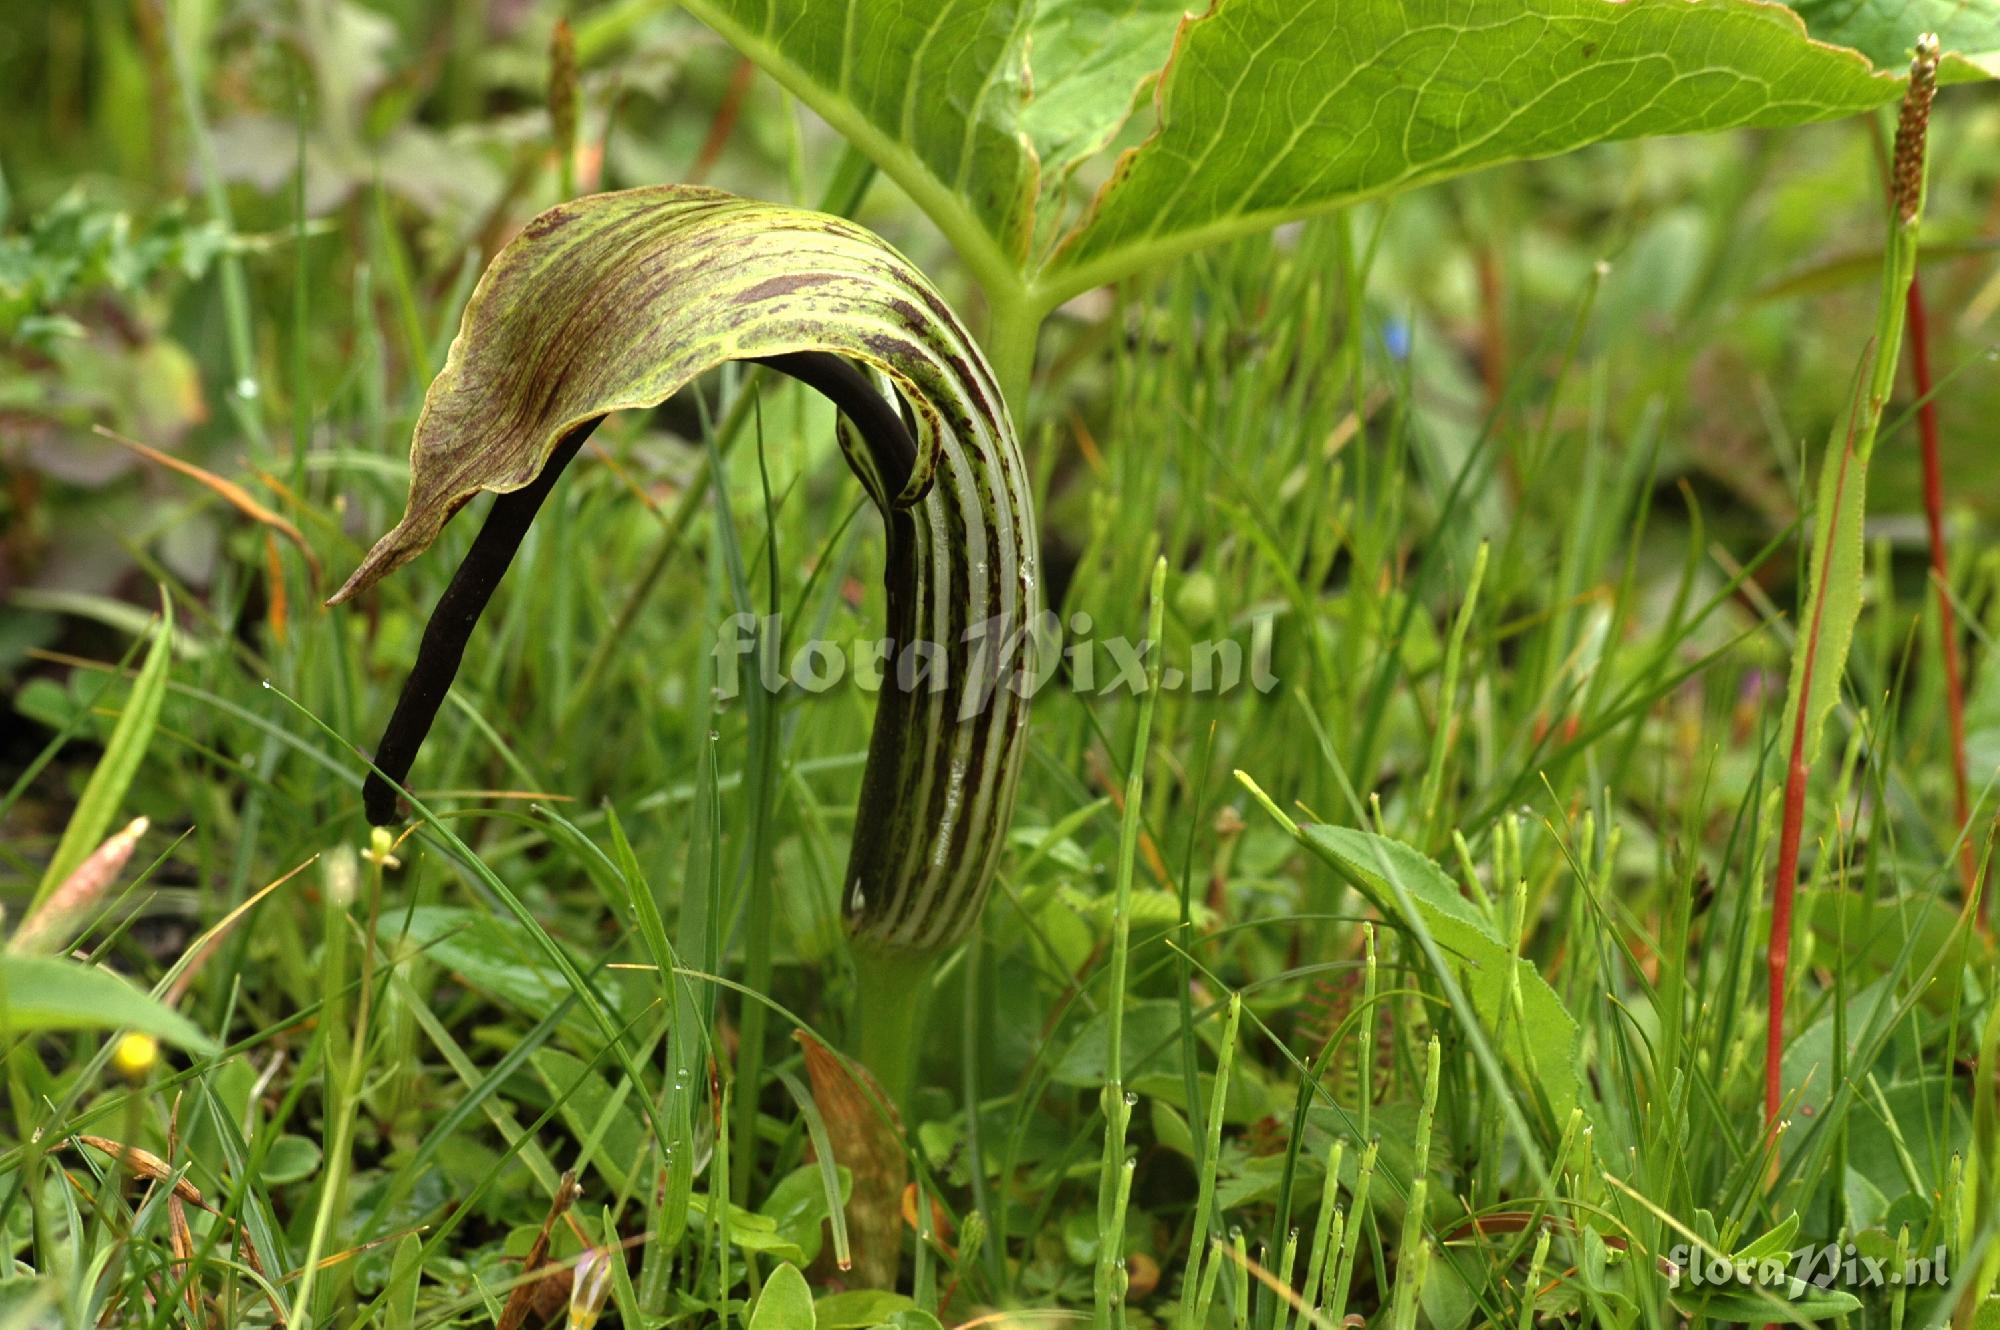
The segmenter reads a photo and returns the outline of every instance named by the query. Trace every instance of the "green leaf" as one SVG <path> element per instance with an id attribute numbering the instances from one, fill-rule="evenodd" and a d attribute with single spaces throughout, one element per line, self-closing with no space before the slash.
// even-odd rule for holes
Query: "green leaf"
<path id="1" fill-rule="evenodd" d="M 1324 825 L 1307 825 L 1300 828 L 1301 838 L 1388 917 L 1401 918 L 1397 898 L 1383 872 L 1391 872 L 1414 904 L 1424 926 L 1446 955 L 1459 963 L 1459 977 L 1467 997 L 1501 1056 L 1530 1084 L 1540 1087 L 1558 1124 L 1565 1120 L 1578 1098 L 1577 1023 L 1533 965 L 1505 945 L 1489 923 L 1459 893 L 1457 886 L 1438 864 L 1399 842 L 1356 830 Z M 1518 993 L 1518 1011 L 1510 1004 L 1510 975 Z"/>
<path id="2" fill-rule="evenodd" d="M 1878 66 L 1901 71 L 1909 66 L 1916 37 L 1927 32 L 1936 34 L 1948 59 L 1942 77 L 1949 82 L 1953 77 L 1951 56 L 1965 62 L 1957 77 L 2000 77 L 2000 0 L 1791 0 L 1791 7 L 1799 13 L 1815 37 L 1859 50 Z"/>
<path id="3" fill-rule="evenodd" d="M 831 1294 L 818 1300 L 815 1306 L 818 1330 L 870 1330 L 889 1321 L 894 1316 L 917 1306 L 908 1295 L 887 1290 L 857 1289 Z"/>
<path id="4" fill-rule="evenodd" d="M 1877 76 L 1860 54 L 1810 39 L 1797 13 L 1756 0 L 1539 0 L 1469 13 L 1451 0 L 1215 0 L 1200 17 L 1183 19 L 1177 0 L 1012 0 L 976 5 L 969 0 L 861 0 L 841 6 L 776 6 L 765 0 L 686 0 L 689 9 L 814 109 L 901 185 L 951 240 L 996 303 L 1045 311 L 1078 292 L 1196 248 L 1360 199 L 1506 161 L 1551 155 L 1605 140 L 1798 123 L 1853 114 L 1896 99 L 1903 88 L 1899 58 L 1920 27 L 1894 32 L 1893 0 L 1821 0 L 1815 20 L 1832 35 L 1870 44 L 1896 73 Z M 1151 136 L 1121 157 L 1082 218 L 1052 247 L 1074 169 L 1109 146 L 1149 88 L 1158 107 Z M 1992 50 L 1978 35 L 1998 0 L 1925 0 L 1926 19 L 1963 50 Z"/>
<path id="5" fill-rule="evenodd" d="M 936 1316 L 919 1308 L 907 1308 L 899 1311 L 882 1323 L 883 1330 L 944 1330 L 943 1325 Z"/>
<path id="6" fill-rule="evenodd" d="M 829 1214 L 829 1189 L 842 1205 L 852 1193 L 852 1177 L 848 1169 L 840 1168 L 833 1171 L 831 1187 L 824 1181 L 818 1164 L 806 1164 L 799 1167 L 775 1184 L 759 1209 L 775 1223 L 778 1232 L 792 1241 L 801 1249 L 808 1264 L 818 1257 Z"/>
<path id="7" fill-rule="evenodd" d="M 541 1048 L 530 1056 L 529 1065 L 552 1099 L 561 1099 L 560 1117 L 579 1141 L 589 1140 L 595 1132 L 601 1134 L 589 1161 L 615 1190 L 628 1187 L 634 1162 L 645 1158 L 643 1124 L 637 1111 L 628 1104 L 613 1105 L 613 1092 L 605 1078 L 581 1060 L 555 1049 Z"/>
<path id="8" fill-rule="evenodd" d="M 1040 161 L 1045 191 L 1111 142 L 1144 92 L 1150 88 L 1171 53 L 1174 35 L 1189 5 L 1182 0 L 1048 0 L 1036 6 L 1028 43 L 1031 96 L 1020 110 L 1019 122 Z"/>
<path id="9" fill-rule="evenodd" d="M 1050 1074 L 1057 1083 L 1078 1087 L 1097 1087 L 1114 1078 L 1129 1084 L 1147 1071 L 1167 1069 L 1178 1047 L 1175 1037 L 1181 1017 L 1178 1005 L 1168 1000 L 1127 1003 L 1123 1009 L 1119 1069 L 1109 1067 L 1111 1012 L 1106 1010 L 1089 1018 L 1053 1066 Z"/>
<path id="10" fill-rule="evenodd" d="M 167 683 L 172 635 L 164 626 L 172 623 L 171 599 L 163 587 L 161 624 L 155 627 L 152 644 L 117 723 L 67 825 L 33 899 L 29 913 L 60 887 L 105 837 L 128 792 L 155 731 Z"/>
<path id="11" fill-rule="evenodd" d="M 814 1305 L 810 1289 L 797 1266 L 785 1263 L 779 1265 L 766 1282 L 748 1323 L 748 1330 L 815 1330 L 816 1322 Z"/>
<path id="12" fill-rule="evenodd" d="M 416 1307 L 422 1272 L 421 1258 L 422 1242 L 416 1233 L 408 1233 L 398 1242 L 392 1259 L 387 1290 L 386 1313 L 389 1330 L 414 1330 L 416 1323 Z"/>
<path id="13" fill-rule="evenodd" d="M 11 1036 L 52 1031 L 96 1029 L 127 1029 L 156 1037 L 197 1052 L 213 1052 L 215 1043 L 185 1018 L 110 970 L 61 958 L 0 952 L 0 1030 Z"/>
<path id="14" fill-rule="evenodd" d="M 1032 6 L 1021 0 L 878 0 L 874 3 L 779 5 L 763 0 L 686 0 L 687 9 L 752 59 L 871 157 L 951 233 L 969 263 L 995 277 L 1022 265 L 1027 255 L 1039 168 L 1015 121 L 1026 80 L 1023 38 Z"/>
<path id="15" fill-rule="evenodd" d="M 1802 599 L 1783 715 L 1786 726 L 1795 726 L 1803 700 L 1803 745 L 1792 757 L 1810 770 L 1820 755 L 1826 719 L 1837 702 L 1861 604 L 1867 459 L 1856 450 L 1855 441 L 1865 404 L 1863 379 L 1868 369 L 1865 363 L 1858 372 L 1847 419 L 1838 424 L 1822 464 L 1814 509 L 1808 579 Z"/>
<path id="16" fill-rule="evenodd" d="M 319 1144 L 312 1139 L 294 1134 L 282 1134 L 273 1141 L 260 1174 L 260 1180 L 266 1184 L 279 1185 L 302 1181 L 318 1171 L 323 1157 Z"/>
<path id="17" fill-rule="evenodd" d="M 471 987 L 518 1010 L 539 1015 L 555 1008 L 571 991 L 559 971 L 541 961 L 541 954 L 527 930 L 506 918 L 466 907 L 425 905 L 412 908 L 406 914 L 381 920 L 378 930 L 384 942 L 394 945 L 400 938 L 421 949 L 429 960 L 453 973 Z"/>
<path id="18" fill-rule="evenodd" d="M 1836 1290 L 1819 1290 L 1791 1276 L 1784 1287 L 1767 1290 L 1733 1290 L 1716 1293 L 1704 1298 L 1674 1297 L 1674 1304 L 1688 1314 L 1726 1323 L 1769 1323 L 1815 1325 L 1858 1311 L 1862 1304 L 1854 1295 Z"/>
<path id="19" fill-rule="evenodd" d="M 741 1252 L 770 1257 L 774 1260 L 802 1266 L 809 1263 L 809 1257 L 793 1239 L 779 1230 L 777 1221 L 761 1213 L 728 1202 L 726 1206 L 729 1243 Z M 689 1210 L 705 1220 L 711 1215 L 714 1203 L 712 1197 L 696 1192 L 689 1202 Z"/>
<path id="20" fill-rule="evenodd" d="M 1797 16 L 1779 6 L 1744 0 L 1530 0 L 1469 10 L 1453 0 L 1225 2 L 1183 28 L 1159 92 L 1158 128 L 1128 155 L 1050 262 L 1049 298 L 1055 300 L 1187 250 L 1378 194 L 1506 161 L 1552 155 L 1604 140 L 1797 123 L 1852 114 L 1897 98 L 1901 81 L 1874 73 L 1856 54 L 1810 41 Z"/>
<path id="21" fill-rule="evenodd" d="M 1981 970 L 1992 964 L 1992 949 L 1981 930 L 1964 925 L 1953 907 L 1934 897 L 1895 897 L 1872 899 L 1840 887 L 1813 890 L 1800 887 L 1797 908 L 1830 956 L 1843 954 L 1851 969 L 1847 981 L 1850 987 L 1896 971 L 1907 947 L 1921 966 L 1937 957 L 1940 974 L 1955 974 L 1970 968 Z M 1929 1009 L 1942 1013 L 1950 1008 L 1955 995 L 1935 984 L 1926 990 L 1921 999 Z"/>
<path id="22" fill-rule="evenodd" d="M 1777 1225 L 1759 1237 L 1740 1248 L 1734 1255 L 1737 1260 L 1761 1262 L 1769 1258 L 1784 1256 L 1792 1250 L 1801 1222 L 1799 1215 L 1795 1210 Z"/>

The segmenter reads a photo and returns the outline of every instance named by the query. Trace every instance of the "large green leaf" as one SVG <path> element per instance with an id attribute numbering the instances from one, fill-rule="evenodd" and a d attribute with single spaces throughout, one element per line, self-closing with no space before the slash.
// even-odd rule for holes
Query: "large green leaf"
<path id="1" fill-rule="evenodd" d="M 1815 37 L 1859 50 L 1879 66 L 1900 70 L 1908 65 L 1915 38 L 1926 31 L 1937 35 L 1948 60 L 1943 77 L 1952 78 L 1950 56 L 1958 56 L 1986 77 L 2000 76 L 2000 0 L 1792 0 L 1792 7 L 1799 12 Z"/>
<path id="2" fill-rule="evenodd" d="M 1170 56 L 1175 31 L 1188 7 L 1182 0 L 1048 0 L 1037 6 L 1028 42 L 1031 91 L 1018 120 L 1039 159 L 1045 189 L 1056 187 L 1079 162 L 1105 148 L 1127 119 L 1140 94 L 1149 87 Z"/>
<path id="3" fill-rule="evenodd" d="M 185 1018 L 111 971 L 63 958 L 0 952 L 0 1040 L 43 1032 L 94 1029 L 126 1029 L 152 1035 L 196 1052 L 212 1052 L 215 1043 Z"/>
<path id="4" fill-rule="evenodd" d="M 1464 899 L 1456 885 L 1438 864 L 1406 845 L 1377 835 L 1329 825 L 1302 825 L 1300 837 L 1387 916 L 1413 928 L 1420 923 L 1447 957 L 1458 963 L 1458 976 L 1466 996 L 1500 1055 L 1528 1083 L 1540 1088 L 1557 1123 L 1563 1122 L 1577 1101 L 1577 1023 L 1538 971 L 1501 939 L 1490 923 Z M 1405 917 L 1391 883 L 1391 876 L 1417 910 L 1416 920 Z"/>
<path id="5" fill-rule="evenodd" d="M 1763 0 L 1218 0 L 1184 21 L 1177 0 L 855 0 L 841 5 L 784 5 L 775 0 L 684 0 L 687 6 L 865 151 L 934 218 L 996 301 L 1037 310 L 1174 254 L 1359 199 L 1501 162 L 1560 153 L 1603 140 L 1832 119 L 1880 105 L 1901 95 L 1901 73 L 1876 75 L 1861 54 L 1812 40 L 1795 12 Z M 1153 133 L 1119 160 L 1086 212 L 1056 243 L 1073 168 L 1108 147 L 1148 87 L 1157 101 Z M 1815 18 L 1893 66 L 1918 30 L 1897 31 L 1889 0 L 1822 0 Z M 1926 21 L 1951 33 L 1978 25 L 1936 14 L 1961 0 L 1925 0 Z M 1988 13 L 2000 0 L 1967 0 L 1966 8 Z"/>
<path id="6" fill-rule="evenodd" d="M 1027 257 L 1038 171 L 1015 122 L 1026 79 L 1024 40 L 1031 7 L 1025 0 L 858 0 L 844 4 L 800 4 L 769 0 L 683 0 L 687 8 L 790 89 L 900 182 L 926 210 L 955 233 L 969 262 L 1016 266 Z"/>
<path id="7" fill-rule="evenodd" d="M 1745 0 L 1523 0 L 1468 5 L 1462 0 L 1250 0 L 1223 4 L 1183 28 L 1160 92 L 1157 132 L 1129 154 L 1051 262 L 1056 295 L 1096 284 L 1157 258 L 1371 195 L 1509 160 L 1552 155 L 1604 140 L 1808 121 L 1850 114 L 1898 97 L 1900 81 L 1876 74 L 1856 54 L 1810 41 L 1798 17 L 1782 7 Z"/>

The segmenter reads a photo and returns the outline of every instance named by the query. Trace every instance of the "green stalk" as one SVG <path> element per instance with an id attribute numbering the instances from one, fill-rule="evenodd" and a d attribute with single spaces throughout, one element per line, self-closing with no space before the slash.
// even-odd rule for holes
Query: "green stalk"
<path id="1" fill-rule="evenodd" d="M 1433 747 L 1423 783 L 1421 801 L 1421 844 L 1432 844 L 1441 792 L 1466 637 L 1477 605 L 1479 591 L 1487 566 L 1490 544 L 1483 540 L 1479 545 L 1460 610 L 1450 634 L 1433 732 Z"/>
<path id="2" fill-rule="evenodd" d="M 1313 1235 L 1308 1252 L 1308 1263 L 1297 1316 L 1284 1314 L 1282 1322 L 1288 1329 L 1296 1322 L 1299 1326 L 1310 1326 L 1310 1310 L 1317 1306 L 1329 1256 L 1338 1244 L 1336 1221 L 1340 1174 L 1346 1143 L 1344 1138 L 1336 1138 L 1330 1146 L 1325 1165 L 1325 1180 Z"/>
<path id="3" fill-rule="evenodd" d="M 1391 1324 L 1398 1330 L 1409 1330 L 1415 1323 L 1418 1294 L 1430 1256 L 1430 1247 L 1424 1235 L 1426 1205 L 1430 1180 L 1427 1175 L 1431 1133 L 1439 1090 L 1441 1046 L 1435 1034 L 1428 1042 L 1424 1086 L 1414 1142 L 1413 1182 L 1404 1216 L 1398 1249 Z"/>
<path id="4" fill-rule="evenodd" d="M 1786 702 L 1791 730 L 1782 801 L 1781 826 L 1767 950 L 1768 997 L 1764 1079 L 1764 1119 L 1769 1132 L 1778 1131 L 1782 1096 L 1782 1068 L 1793 915 L 1809 773 L 1819 753 L 1826 719 L 1836 701 L 1858 615 L 1867 469 L 1897 369 L 1907 310 L 1907 293 L 1916 269 L 1919 224 L 1924 202 L 1928 119 L 1939 63 L 1939 40 L 1928 34 L 1919 39 L 1898 129 L 1892 167 L 1892 216 L 1867 392 L 1850 405 L 1845 437 L 1827 451 L 1819 485 L 1814 538 Z"/>
<path id="5" fill-rule="evenodd" d="M 1182 1288 L 1181 1325 L 1191 1327 L 1199 1325 L 1206 1305 L 1196 1306 L 1204 1281 L 1201 1274 L 1207 1250 L 1220 1152 L 1221 1126 L 1231 1068 L 1236 1046 L 1242 1006 L 1241 994 L 1231 994 L 1222 1047 L 1219 1053 L 1206 1134 L 1202 1147 L 1196 1206 L 1189 1243 L 1189 1255 Z"/>
<path id="6" fill-rule="evenodd" d="M 1151 651 L 1125 792 L 1115 890 L 1108 999 L 1110 1013 L 1105 1084 L 1100 1096 L 1106 1124 L 1098 1203 L 1099 1241 L 1094 1281 L 1096 1326 L 1108 1330 L 1114 1323 L 1114 1309 L 1122 1306 L 1126 1280 L 1122 1257 L 1124 1217 L 1133 1172 L 1124 1155 L 1132 1105 L 1122 1080 L 1122 1022 L 1128 971 L 1131 892 L 1136 865 L 1139 825 L 1143 804 L 1146 757 L 1161 674 L 1166 559 L 1162 556 L 1155 561 L 1151 585 L 1147 638 Z"/>
<path id="7" fill-rule="evenodd" d="M 1371 1141 L 1363 1153 L 1345 1224 L 1340 1234 L 1341 1245 L 1333 1291 L 1324 1307 L 1325 1317 L 1334 1324 L 1340 1324 L 1344 1319 L 1362 1239 L 1362 1231 L 1367 1214 L 1368 1198 L 1379 1149 L 1379 1141 Z"/>
<path id="8" fill-rule="evenodd" d="M 938 960 L 937 954 L 892 946 L 857 937 L 851 942 L 856 975 L 856 1028 L 853 1037 L 858 1057 L 874 1077 L 891 1105 L 902 1111 L 912 1088 L 929 989 Z"/>
<path id="9" fill-rule="evenodd" d="M 552 31 L 549 52 L 550 75 L 547 97 L 553 151 L 556 159 L 559 195 L 564 201 L 575 196 L 575 164 L 579 101 L 579 79 L 574 36 L 567 17 L 558 17 Z"/>
<path id="10" fill-rule="evenodd" d="M 1040 330 L 1045 316 L 1045 308 L 1036 303 L 1033 293 L 1014 283 L 986 285 L 989 315 L 984 347 L 991 367 L 1018 430 L 1025 425 Z"/>
<path id="11" fill-rule="evenodd" d="M 322 988 L 321 1053 L 326 1085 L 329 1136 L 323 1150 L 324 1162 L 317 1207 L 300 1278 L 294 1297 L 292 1324 L 300 1330 L 310 1330 L 315 1323 L 314 1293 L 316 1276 L 344 1215 L 354 1130 L 366 1065 L 367 1033 L 373 974 L 373 936 L 369 936 L 360 961 L 360 982 L 351 1029 L 347 1009 L 348 954 L 355 861 L 352 853 L 328 860 Z M 389 835 L 378 828 L 368 860 L 370 902 L 379 902 Z M 377 911 L 370 905 L 370 924 Z"/>

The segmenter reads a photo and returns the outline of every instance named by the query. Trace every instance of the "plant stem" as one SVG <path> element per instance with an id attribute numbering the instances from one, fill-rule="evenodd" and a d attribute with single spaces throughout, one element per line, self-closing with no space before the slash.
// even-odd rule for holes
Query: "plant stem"
<path id="1" fill-rule="evenodd" d="M 1954 606 L 1951 596 L 1943 512 L 1939 431 L 1929 356 L 1926 310 L 1919 277 L 1913 271 L 1907 295 L 1906 318 L 1915 391 L 1919 399 L 1918 417 L 1923 475 L 1923 492 L 1932 578 L 1938 604 L 1938 621 L 1954 788 L 1955 827 L 1965 834 L 1971 821 L 1965 741 L 1964 699 Z M 1960 871 L 1965 890 L 1970 895 L 1976 888 L 1976 868 L 1972 836 L 1964 834 L 1960 846 Z M 1980 900 L 1980 919 L 1987 919 L 1987 902 Z"/>
<path id="2" fill-rule="evenodd" d="M 1100 1099 L 1106 1123 L 1098 1200 L 1098 1246 L 1094 1282 L 1094 1323 L 1099 1330 L 1121 1323 L 1127 1278 L 1123 1263 L 1124 1229 L 1134 1166 L 1126 1157 L 1127 1132 L 1135 1099 L 1127 1095 L 1123 1080 L 1123 1021 L 1128 975 L 1132 881 L 1135 873 L 1144 796 L 1144 776 L 1162 668 L 1166 558 L 1157 558 L 1152 571 L 1146 644 L 1150 652 L 1145 691 L 1142 695 L 1123 804 L 1116 875 L 1107 1003 L 1109 1014 L 1105 1080 Z"/>
<path id="3" fill-rule="evenodd" d="M 1026 410 L 1031 389 L 1039 334 L 1046 311 L 1033 292 L 1016 284 L 988 283 L 985 288 L 989 314 L 985 345 L 988 360 L 1016 427 L 1025 436 Z"/>
<path id="4" fill-rule="evenodd" d="M 938 959 L 934 955 L 854 939 L 852 943 L 857 985 L 853 1046 L 859 1059 L 875 1079 L 892 1106 L 902 1112 L 913 1085 L 929 985 Z"/>
<path id="5" fill-rule="evenodd" d="M 1915 277 L 1919 226 L 1924 201 L 1928 118 L 1939 61 L 1939 40 L 1928 34 L 1920 38 L 1898 126 L 1891 168 L 1891 217 L 1877 327 L 1864 397 L 1859 381 L 1849 410 L 1844 445 L 1824 460 L 1813 552 L 1794 659 L 1791 736 L 1783 798 L 1778 863 L 1767 946 L 1768 1008 L 1765 1059 L 1764 1114 L 1767 1132 L 1776 1133 L 1782 1088 L 1783 1037 L 1794 904 L 1807 779 L 1835 693 L 1815 699 L 1815 680 L 1843 673 L 1859 604 L 1858 588 L 1839 605 L 1829 604 L 1828 587 L 1841 575 L 1836 560 L 1845 560 L 1848 577 L 1858 578 L 1867 470 L 1899 359 L 1909 292 Z M 1852 520 L 1842 520 L 1843 508 L 1852 495 Z"/>

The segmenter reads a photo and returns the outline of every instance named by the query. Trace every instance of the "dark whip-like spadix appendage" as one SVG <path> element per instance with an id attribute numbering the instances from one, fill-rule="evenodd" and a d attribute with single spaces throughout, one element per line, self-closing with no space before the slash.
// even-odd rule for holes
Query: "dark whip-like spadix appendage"
<path id="1" fill-rule="evenodd" d="M 890 653 L 863 779 L 844 897 L 851 930 L 879 944 L 927 951 L 956 941 L 978 915 L 1004 839 L 1020 770 L 1039 616 L 1032 507 L 1011 420 L 992 375 L 971 337 L 921 274 L 871 233 L 841 219 L 688 187 L 659 187 L 588 197 L 543 213 L 499 254 L 474 293 L 444 369 L 430 388 L 413 443 L 409 508 L 332 600 L 350 598 L 427 548 L 453 513 L 480 489 L 500 493 L 472 550 L 440 602 L 363 794 L 371 821 L 392 821 L 401 785 L 454 677 L 473 626 L 560 470 L 607 412 L 656 405 L 704 371 L 731 360 L 760 362 L 813 386 L 840 408 L 842 450 L 885 519 Z"/>

